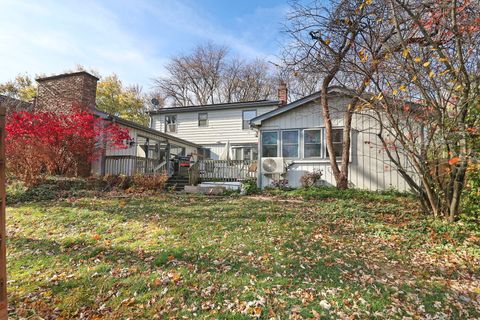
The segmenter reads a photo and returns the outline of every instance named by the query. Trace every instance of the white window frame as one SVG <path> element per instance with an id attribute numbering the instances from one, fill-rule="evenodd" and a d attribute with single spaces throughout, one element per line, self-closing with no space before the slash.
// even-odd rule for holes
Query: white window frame
<path id="1" fill-rule="evenodd" d="M 165 115 L 164 120 L 164 132 L 167 133 L 177 133 L 178 131 L 178 115 L 176 114 L 167 114 L 169 115 Z M 175 121 L 174 123 L 175 127 L 175 131 L 168 131 L 167 128 L 168 126 L 167 121 L 167 117 L 171 117 L 173 116 L 175 117 Z"/>
<path id="2" fill-rule="evenodd" d="M 277 144 L 276 142 L 277 149 L 277 153 L 276 157 L 278 157 L 280 153 L 280 131 L 278 130 L 263 130 L 265 131 L 261 131 L 260 136 L 261 137 L 260 142 L 260 146 L 261 152 L 258 158 L 263 158 L 267 156 L 263 156 L 263 145 L 264 147 L 263 140 L 263 134 L 266 133 L 271 133 L 273 132 L 277 134 Z"/>
<path id="3" fill-rule="evenodd" d="M 246 112 L 255 112 L 255 114 L 254 118 L 257 117 L 258 113 L 257 109 L 250 109 L 246 110 L 242 110 L 242 130 L 248 130 L 250 129 L 250 125 L 249 124 L 246 128 L 245 125 L 245 120 L 244 116 Z M 252 119 L 247 120 L 249 121 Z"/>
<path id="4" fill-rule="evenodd" d="M 279 136 L 280 142 L 280 147 L 281 145 L 280 152 L 280 156 L 289 159 L 299 159 L 301 158 L 300 149 L 301 139 L 300 134 L 300 130 L 298 129 L 286 129 L 280 131 L 280 138 Z M 283 154 L 283 145 L 284 147 L 283 138 L 283 132 L 293 132 L 293 131 L 297 132 L 297 156 L 295 157 L 284 157 Z"/>
<path id="5" fill-rule="evenodd" d="M 319 127 L 317 128 L 306 128 L 302 130 L 302 157 L 300 158 L 307 160 L 320 160 L 325 159 L 324 147 L 325 145 L 324 137 L 325 135 L 324 128 Z M 319 131 L 320 135 L 320 155 L 317 157 L 305 157 L 305 131 Z"/>
<path id="6" fill-rule="evenodd" d="M 198 127 L 208 127 L 209 125 L 209 123 L 208 112 L 199 112 L 197 117 L 198 119 Z M 206 119 L 200 119 L 200 115 L 206 115 Z M 205 121 L 205 125 L 200 125 L 200 121 Z"/>

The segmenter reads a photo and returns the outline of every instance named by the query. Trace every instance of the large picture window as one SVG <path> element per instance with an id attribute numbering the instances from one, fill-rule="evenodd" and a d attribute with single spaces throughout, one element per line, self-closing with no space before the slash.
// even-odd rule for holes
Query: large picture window
<path id="1" fill-rule="evenodd" d="M 332 129 L 332 141 L 334 149 L 335 155 L 337 158 L 341 158 L 342 154 L 343 146 L 343 129 Z M 328 152 L 328 148 L 326 151 L 327 158 L 329 156 Z"/>
<path id="2" fill-rule="evenodd" d="M 278 132 L 274 131 L 269 131 L 267 132 L 262 132 L 262 157 L 277 157 L 278 155 Z"/>
<path id="3" fill-rule="evenodd" d="M 175 115 L 166 115 L 165 118 L 165 132 L 177 132 L 177 116 Z"/>
<path id="4" fill-rule="evenodd" d="M 305 130 L 304 133 L 304 158 L 308 158 L 321 157 L 321 131 L 319 130 Z"/>
<path id="5" fill-rule="evenodd" d="M 298 158 L 299 154 L 299 134 L 298 130 L 290 130 L 286 131 L 282 131 L 282 157 L 293 158 Z"/>
<path id="6" fill-rule="evenodd" d="M 257 115 L 257 111 L 255 110 L 244 110 L 242 114 L 242 128 L 245 129 L 249 129 L 250 127 L 250 120 L 256 117 Z"/>

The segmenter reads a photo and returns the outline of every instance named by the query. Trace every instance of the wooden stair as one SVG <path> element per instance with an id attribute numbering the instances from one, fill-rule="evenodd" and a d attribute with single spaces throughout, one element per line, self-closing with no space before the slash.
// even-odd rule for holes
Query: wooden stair
<path id="1" fill-rule="evenodd" d="M 185 186 L 189 184 L 189 178 L 185 176 L 173 175 L 167 181 L 166 187 L 167 189 L 168 190 L 183 191 Z"/>

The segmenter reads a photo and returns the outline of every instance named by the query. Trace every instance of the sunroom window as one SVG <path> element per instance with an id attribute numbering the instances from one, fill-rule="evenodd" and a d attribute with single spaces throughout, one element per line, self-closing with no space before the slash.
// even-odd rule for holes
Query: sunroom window
<path id="1" fill-rule="evenodd" d="M 297 158 L 299 155 L 299 135 L 298 130 L 289 130 L 287 131 L 282 131 L 282 155 L 283 157 L 292 158 Z"/>
<path id="2" fill-rule="evenodd" d="M 337 158 L 341 158 L 342 154 L 343 146 L 343 129 L 332 129 L 332 141 L 334 149 L 335 155 Z M 327 158 L 329 156 L 328 149 L 326 150 L 326 154 Z"/>
<path id="3" fill-rule="evenodd" d="M 321 131 L 319 130 L 305 130 L 304 133 L 304 157 L 307 158 L 321 157 Z"/>
<path id="4" fill-rule="evenodd" d="M 262 157 L 277 157 L 278 155 L 278 132 L 276 131 L 269 131 L 267 132 L 262 132 Z"/>

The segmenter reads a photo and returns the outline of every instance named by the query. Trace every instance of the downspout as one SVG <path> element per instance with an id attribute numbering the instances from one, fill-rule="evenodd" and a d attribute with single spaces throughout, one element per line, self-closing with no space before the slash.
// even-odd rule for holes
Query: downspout
<path id="1" fill-rule="evenodd" d="M 261 161 L 262 156 L 261 155 L 261 136 L 259 128 L 260 127 L 256 125 L 251 123 L 251 127 L 256 133 L 258 137 L 257 142 L 258 140 L 257 147 L 257 186 L 261 189 L 263 189 L 263 183 L 262 178 L 263 176 L 261 170 L 262 170 Z"/>

